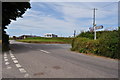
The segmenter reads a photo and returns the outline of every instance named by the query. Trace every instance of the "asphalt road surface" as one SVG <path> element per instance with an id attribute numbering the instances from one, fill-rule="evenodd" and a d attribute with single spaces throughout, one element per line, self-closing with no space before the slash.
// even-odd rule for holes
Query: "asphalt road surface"
<path id="1" fill-rule="evenodd" d="M 29 43 L 25 43 L 13 41 L 11 41 L 11 46 L 10 44 L 11 49 L 12 50 L 8 52 L 4 52 L 2 56 L 3 56 L 2 61 L 2 77 L 5 78 L 118 78 L 118 62 L 119 61 L 110 59 L 99 57 L 86 55 L 75 52 L 70 51 L 70 47 L 72 47 L 68 44 L 41 44 Z"/>

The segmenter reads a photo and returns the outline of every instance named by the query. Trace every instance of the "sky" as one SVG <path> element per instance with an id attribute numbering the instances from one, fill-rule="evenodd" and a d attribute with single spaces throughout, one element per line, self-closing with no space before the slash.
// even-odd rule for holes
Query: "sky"
<path id="1" fill-rule="evenodd" d="M 73 31 L 76 30 L 78 35 L 81 31 L 88 31 L 90 26 L 91 27 L 92 27 L 93 21 L 93 8 L 97 8 L 96 13 L 96 26 L 103 25 L 104 28 L 100 30 L 109 29 L 116 29 L 118 26 L 118 3 L 116 2 L 32 2 L 31 0 L 31 6 L 32 8 L 26 11 L 26 12 L 23 16 L 23 18 L 18 18 L 17 21 L 12 21 L 12 23 L 8 26 L 7 33 L 11 36 L 18 36 L 26 34 L 27 35 L 31 35 L 44 36 L 44 34 L 48 33 L 52 33 L 56 34 L 60 37 L 66 37 L 71 36 L 73 35 Z"/>

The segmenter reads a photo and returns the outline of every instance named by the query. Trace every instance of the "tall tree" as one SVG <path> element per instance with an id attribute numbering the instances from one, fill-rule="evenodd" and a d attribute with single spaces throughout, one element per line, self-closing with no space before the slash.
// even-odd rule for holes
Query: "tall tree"
<path id="1" fill-rule="evenodd" d="M 3 52 L 5 50 L 9 50 L 9 37 L 6 33 L 5 29 L 7 29 L 6 25 L 7 27 L 11 22 L 11 20 L 16 20 L 16 18 L 21 17 L 22 17 L 22 16 L 25 12 L 26 10 L 31 8 L 30 5 L 30 3 L 28 2 L 3 2 L 2 5 L 2 46 Z"/>

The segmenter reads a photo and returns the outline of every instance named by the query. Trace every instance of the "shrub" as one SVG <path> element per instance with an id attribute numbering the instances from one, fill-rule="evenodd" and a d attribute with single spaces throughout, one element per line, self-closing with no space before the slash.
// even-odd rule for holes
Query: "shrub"
<path id="1" fill-rule="evenodd" d="M 115 51 L 117 51 L 118 41 L 119 43 L 118 38 L 118 32 L 116 31 L 112 31 L 114 32 L 106 33 L 100 37 L 99 42 L 100 43 L 99 50 L 99 55 L 102 55 L 107 57 L 116 58 L 118 57 L 118 53 Z"/>
<path id="2" fill-rule="evenodd" d="M 73 43 L 72 46 L 72 50 L 75 51 L 79 51 L 81 53 L 97 53 L 98 51 L 97 46 L 99 46 L 98 42 L 99 43 L 100 42 L 96 41 L 86 38 L 75 38 Z"/>
<path id="3" fill-rule="evenodd" d="M 71 50 L 80 52 L 81 53 L 93 53 L 97 55 L 104 56 L 112 58 L 115 58 L 120 59 L 119 55 L 118 57 L 119 51 L 120 40 L 119 42 L 120 38 L 120 27 L 118 31 L 114 30 L 116 31 L 103 31 L 103 33 L 101 32 L 99 32 L 99 39 L 95 40 L 89 38 L 91 37 L 88 38 L 84 37 L 80 37 L 78 36 L 73 40 L 72 44 L 72 48 Z M 86 34 L 85 32 L 84 35 Z M 88 32 L 86 33 L 88 34 Z M 88 35 L 86 36 L 88 37 Z M 83 36 L 83 33 L 82 34 Z"/>

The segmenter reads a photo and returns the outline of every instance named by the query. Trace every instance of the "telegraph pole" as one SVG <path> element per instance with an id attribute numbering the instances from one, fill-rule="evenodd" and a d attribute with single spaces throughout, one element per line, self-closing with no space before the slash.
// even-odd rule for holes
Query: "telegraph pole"
<path id="1" fill-rule="evenodd" d="M 76 30 L 74 30 L 74 38 L 76 35 Z"/>
<path id="2" fill-rule="evenodd" d="M 93 22 L 94 34 L 94 40 L 96 40 L 96 28 L 95 30 L 96 25 L 95 21 L 96 17 L 96 14 L 95 13 L 97 9 L 95 7 L 93 10 Z"/>

